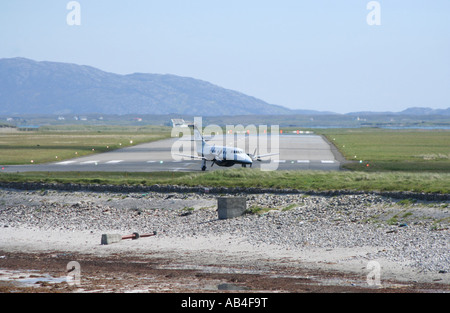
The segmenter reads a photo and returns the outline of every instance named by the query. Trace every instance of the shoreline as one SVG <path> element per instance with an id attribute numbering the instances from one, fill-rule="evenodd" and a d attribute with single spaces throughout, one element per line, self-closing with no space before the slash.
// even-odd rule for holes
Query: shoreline
<path id="1" fill-rule="evenodd" d="M 280 275 L 286 271 L 313 271 L 317 273 L 338 273 L 344 277 L 353 277 L 350 284 L 356 287 L 379 292 L 378 288 L 368 286 L 367 277 L 371 271 L 368 267 L 369 262 L 379 262 L 382 287 L 390 291 L 397 284 L 401 284 L 400 290 L 419 284 L 432 284 L 444 292 L 450 292 L 448 237 L 448 224 L 440 225 L 438 230 L 433 230 L 432 225 L 436 220 L 449 219 L 448 202 L 418 203 L 405 208 L 394 200 L 371 194 L 359 195 L 326 196 L 253 194 L 247 196 L 248 205 L 268 206 L 274 209 L 263 214 L 250 214 L 230 220 L 217 220 L 216 195 L 210 194 L 150 193 L 146 194 L 112 193 L 103 192 L 31 191 L 0 189 L 0 202 L 3 208 L 0 213 L 0 251 L 13 255 L 24 254 L 31 256 L 41 254 L 59 255 L 64 253 L 93 257 L 106 262 L 113 257 L 131 258 L 149 260 L 162 259 L 174 269 L 182 271 L 195 270 L 208 272 L 212 268 L 226 268 L 230 272 L 238 272 L 244 269 L 273 269 L 275 273 L 280 269 Z M 100 244 L 102 233 L 130 234 L 135 231 L 142 233 L 157 231 L 158 236 L 136 240 L 123 240 L 118 243 L 104 246 Z M 390 225 L 385 221 L 399 212 L 408 217 L 408 226 Z M 328 283 L 340 289 L 346 280 L 342 278 Z M 283 209 L 295 205 L 289 210 Z M 4 258 L 0 262 L 8 263 Z"/>

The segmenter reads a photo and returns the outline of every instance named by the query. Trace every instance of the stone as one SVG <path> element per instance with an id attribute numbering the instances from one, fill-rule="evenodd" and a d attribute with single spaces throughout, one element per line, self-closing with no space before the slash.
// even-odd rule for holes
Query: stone
<path id="1" fill-rule="evenodd" d="M 122 239 L 122 235 L 118 234 L 103 234 L 101 240 L 101 244 L 103 245 L 107 245 L 120 242 Z"/>
<path id="2" fill-rule="evenodd" d="M 245 212 L 247 208 L 246 201 L 246 197 L 219 197 L 218 200 L 218 218 L 222 220 L 223 219 L 228 219 L 237 217 L 242 216 Z"/>

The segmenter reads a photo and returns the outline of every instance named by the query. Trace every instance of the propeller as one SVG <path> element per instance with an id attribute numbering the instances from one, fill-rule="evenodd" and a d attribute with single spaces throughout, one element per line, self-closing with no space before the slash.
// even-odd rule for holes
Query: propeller
<path id="1" fill-rule="evenodd" d="M 255 150 L 253 154 L 248 153 L 247 155 L 254 161 L 257 160 L 255 161 L 259 161 L 261 162 L 262 160 L 256 156 L 255 156 L 257 149 L 256 147 Z"/>
<path id="2" fill-rule="evenodd" d="M 252 159 L 253 159 L 256 152 L 256 147 L 255 150 L 253 154 L 249 153 L 247 153 L 248 156 Z"/>

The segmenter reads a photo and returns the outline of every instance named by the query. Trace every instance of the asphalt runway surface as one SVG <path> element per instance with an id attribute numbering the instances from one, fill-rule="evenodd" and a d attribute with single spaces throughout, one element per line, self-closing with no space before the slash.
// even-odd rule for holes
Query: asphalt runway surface
<path id="1" fill-rule="evenodd" d="M 178 171 L 191 172 L 201 171 L 201 160 L 186 158 L 177 155 L 175 153 L 191 155 L 196 155 L 194 141 L 189 138 L 174 138 L 148 143 L 100 154 L 52 163 L 27 165 L 2 166 L 1 171 L 6 173 L 27 172 L 79 172 L 88 171 L 111 172 L 152 172 L 163 171 L 174 172 Z M 249 153 L 254 153 L 257 146 L 260 154 L 279 152 L 279 155 L 263 158 L 262 162 L 254 161 L 252 168 L 260 168 L 266 170 L 311 170 L 336 171 L 340 169 L 341 161 L 335 147 L 320 136 L 312 134 L 291 134 L 276 136 L 279 142 L 273 141 L 270 137 L 246 136 L 234 136 L 234 143 L 226 140 L 224 136 L 216 136 L 207 140 L 210 145 L 234 145 Z M 207 171 L 225 169 L 216 165 L 211 166 L 211 162 L 207 162 Z M 241 167 L 236 165 L 231 168 Z M 260 141 L 264 137 L 264 142 Z"/>

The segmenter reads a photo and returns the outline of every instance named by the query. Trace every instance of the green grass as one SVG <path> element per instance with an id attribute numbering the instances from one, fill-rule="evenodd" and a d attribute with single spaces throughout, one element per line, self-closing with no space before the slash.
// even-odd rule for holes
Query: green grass
<path id="1" fill-rule="evenodd" d="M 155 173 L 79 173 L 75 172 L 67 173 L 18 173 L 12 174 L 4 173 L 0 174 L 0 181 L 7 182 L 22 182 L 26 181 L 52 183 L 108 184 L 119 185 L 150 185 L 159 184 L 187 186 L 222 187 L 257 187 L 279 189 L 296 189 L 304 191 L 320 191 L 337 190 L 360 191 L 404 191 L 434 193 L 450 193 L 450 173 L 424 173 L 390 172 L 369 173 L 365 172 L 327 172 L 305 171 L 282 171 L 266 172 L 255 169 L 239 169 L 220 170 L 204 173 L 163 172 Z"/>
<path id="2" fill-rule="evenodd" d="M 189 173 L 175 172 L 159 172 L 143 173 L 139 172 L 135 173 L 115 172 L 29 172 L 25 173 L 0 173 L 0 182 L 31 182 L 56 183 L 95 184 L 126 185 L 141 185 L 164 184 L 169 184 L 174 181 L 183 176 L 189 175 Z"/>
<path id="3" fill-rule="evenodd" d="M 212 172 L 203 175 L 199 174 L 195 174 L 182 177 L 179 182 L 185 185 L 201 185 L 214 187 L 227 186 L 246 187 L 283 188 L 305 190 L 315 190 L 319 191 L 332 190 L 382 191 L 402 191 L 448 193 L 450 190 L 450 174 L 446 173 L 416 173 L 394 172 L 371 173 L 357 172 L 328 172 L 306 171 L 285 171 L 263 172 L 257 170 L 233 169 Z"/>
<path id="4" fill-rule="evenodd" d="M 0 132 L 0 165 L 38 164 L 56 161 L 60 161 L 92 154 L 105 152 L 120 148 L 170 137 L 170 128 L 150 126 L 144 127 L 93 126 L 72 126 L 61 126 L 45 127 L 38 131 L 28 132 Z"/>
<path id="5" fill-rule="evenodd" d="M 280 189 L 291 189 L 323 191 L 332 190 L 367 191 L 405 191 L 435 193 L 450 193 L 450 131 L 394 130 L 372 129 L 328 129 L 314 131 L 324 135 L 335 144 L 348 160 L 356 160 L 344 166 L 353 171 L 333 172 L 307 171 L 285 171 L 265 172 L 254 169 L 229 169 L 203 173 L 95 173 L 78 172 L 70 173 L 22 173 L 12 174 L 0 173 L 0 181 L 62 183 L 133 185 L 149 185 L 158 184 L 215 187 L 258 187 Z M 36 163 L 41 163 L 64 159 L 112 150 L 118 148 L 136 144 L 170 137 L 170 129 L 162 127 L 86 126 L 60 126 L 46 128 L 37 132 L 0 132 L 0 165 L 27 164 L 32 160 Z"/>
<path id="6" fill-rule="evenodd" d="M 345 129 L 319 130 L 318 132 L 326 136 L 337 147 L 347 160 L 354 162 L 345 165 L 344 167 L 351 170 L 362 171 L 383 171 L 446 172 L 450 173 L 450 130 L 393 130 L 366 128 L 361 129 Z"/>

